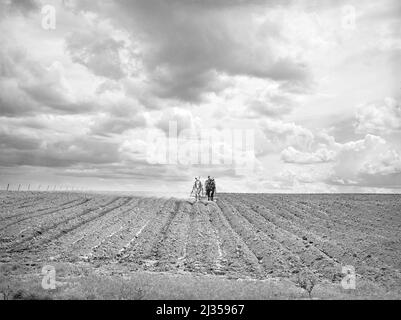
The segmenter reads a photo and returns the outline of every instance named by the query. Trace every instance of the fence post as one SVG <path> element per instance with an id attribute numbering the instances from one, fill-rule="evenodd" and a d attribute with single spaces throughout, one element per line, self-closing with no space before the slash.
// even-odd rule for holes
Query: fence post
<path id="1" fill-rule="evenodd" d="M 18 189 L 19 192 L 20 190 L 21 184 L 19 184 Z"/>
<path id="2" fill-rule="evenodd" d="M 30 183 L 28 186 L 28 191 L 30 191 Z"/>
<path id="3" fill-rule="evenodd" d="M 7 191 L 9 191 L 9 184 L 7 184 Z"/>

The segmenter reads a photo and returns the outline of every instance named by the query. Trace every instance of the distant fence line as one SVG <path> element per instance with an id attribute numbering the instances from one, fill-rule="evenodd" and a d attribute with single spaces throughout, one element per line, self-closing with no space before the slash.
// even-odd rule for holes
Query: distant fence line
<path id="1" fill-rule="evenodd" d="M 26 191 L 72 191 L 80 192 L 89 191 L 91 190 L 81 187 L 71 186 L 47 184 L 47 185 L 38 184 L 37 186 L 27 183 L 29 184 L 12 184 L 8 183 L 6 186 L 2 187 L 1 188 L 0 190 L 7 191 L 15 191 L 19 192 Z"/>

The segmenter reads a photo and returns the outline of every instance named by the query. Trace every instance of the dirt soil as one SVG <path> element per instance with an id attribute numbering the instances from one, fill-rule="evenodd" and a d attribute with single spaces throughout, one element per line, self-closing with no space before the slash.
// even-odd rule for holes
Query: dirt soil
<path id="1" fill-rule="evenodd" d="M 97 275 L 115 275 L 127 276 L 139 273 L 176 275 L 216 278 L 235 281 L 243 280 L 262 281 L 269 279 L 281 279 L 296 284 L 300 274 L 309 273 L 318 283 L 339 287 L 344 275 L 342 271 L 343 266 L 354 266 L 357 276 L 356 285 L 363 283 L 366 291 L 361 293 L 362 297 L 369 297 L 373 290 L 387 296 L 399 299 L 401 295 L 401 197 L 397 195 L 347 194 L 326 195 L 322 194 L 295 195 L 273 194 L 220 194 L 216 202 L 198 202 L 182 199 L 147 198 L 128 196 L 46 192 L 0 192 L 0 266 L 3 277 L 23 278 L 33 274 L 40 274 L 43 265 L 66 263 L 96 270 Z"/>

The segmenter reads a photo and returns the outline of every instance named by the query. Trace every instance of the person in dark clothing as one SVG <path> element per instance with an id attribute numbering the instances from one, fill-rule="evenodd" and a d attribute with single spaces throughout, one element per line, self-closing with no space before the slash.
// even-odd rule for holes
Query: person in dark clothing
<path id="1" fill-rule="evenodd" d="M 205 184 L 205 188 L 208 199 L 209 202 L 210 200 L 210 193 L 211 189 L 210 187 L 211 179 L 209 175 L 207 181 L 206 179 L 204 186 Z"/>
<path id="2" fill-rule="evenodd" d="M 211 180 L 209 187 L 210 185 L 210 191 L 209 193 L 210 197 L 210 201 L 214 201 L 214 197 L 216 189 L 216 184 L 214 178 L 212 179 Z"/>
<path id="3" fill-rule="evenodd" d="M 208 197 L 208 201 L 213 201 L 214 193 L 215 193 L 216 185 L 214 179 L 210 178 L 210 176 L 208 176 L 208 178 L 205 183 L 206 192 Z"/>

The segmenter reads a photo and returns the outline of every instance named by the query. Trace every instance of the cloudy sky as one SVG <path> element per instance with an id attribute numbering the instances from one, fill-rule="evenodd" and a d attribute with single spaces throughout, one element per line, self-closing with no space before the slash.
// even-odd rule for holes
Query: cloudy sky
<path id="1" fill-rule="evenodd" d="M 360 0 L 341 1 L 215 0 L 0 0 L 0 188 L 8 184 L 59 185 L 97 190 L 137 190 L 161 192 L 189 192 L 194 175 L 216 176 L 218 191 L 269 192 L 401 192 L 401 2 L 397 0 L 372 1 Z M 231 164 L 195 165 L 150 163 L 147 158 L 149 131 L 167 132 L 170 121 L 177 121 L 179 129 L 203 130 L 254 130 L 254 154 L 253 169 L 245 173 L 238 172 Z M 44 5 L 54 6 L 56 15 L 55 29 L 44 28 L 49 11 L 42 11 Z"/>

